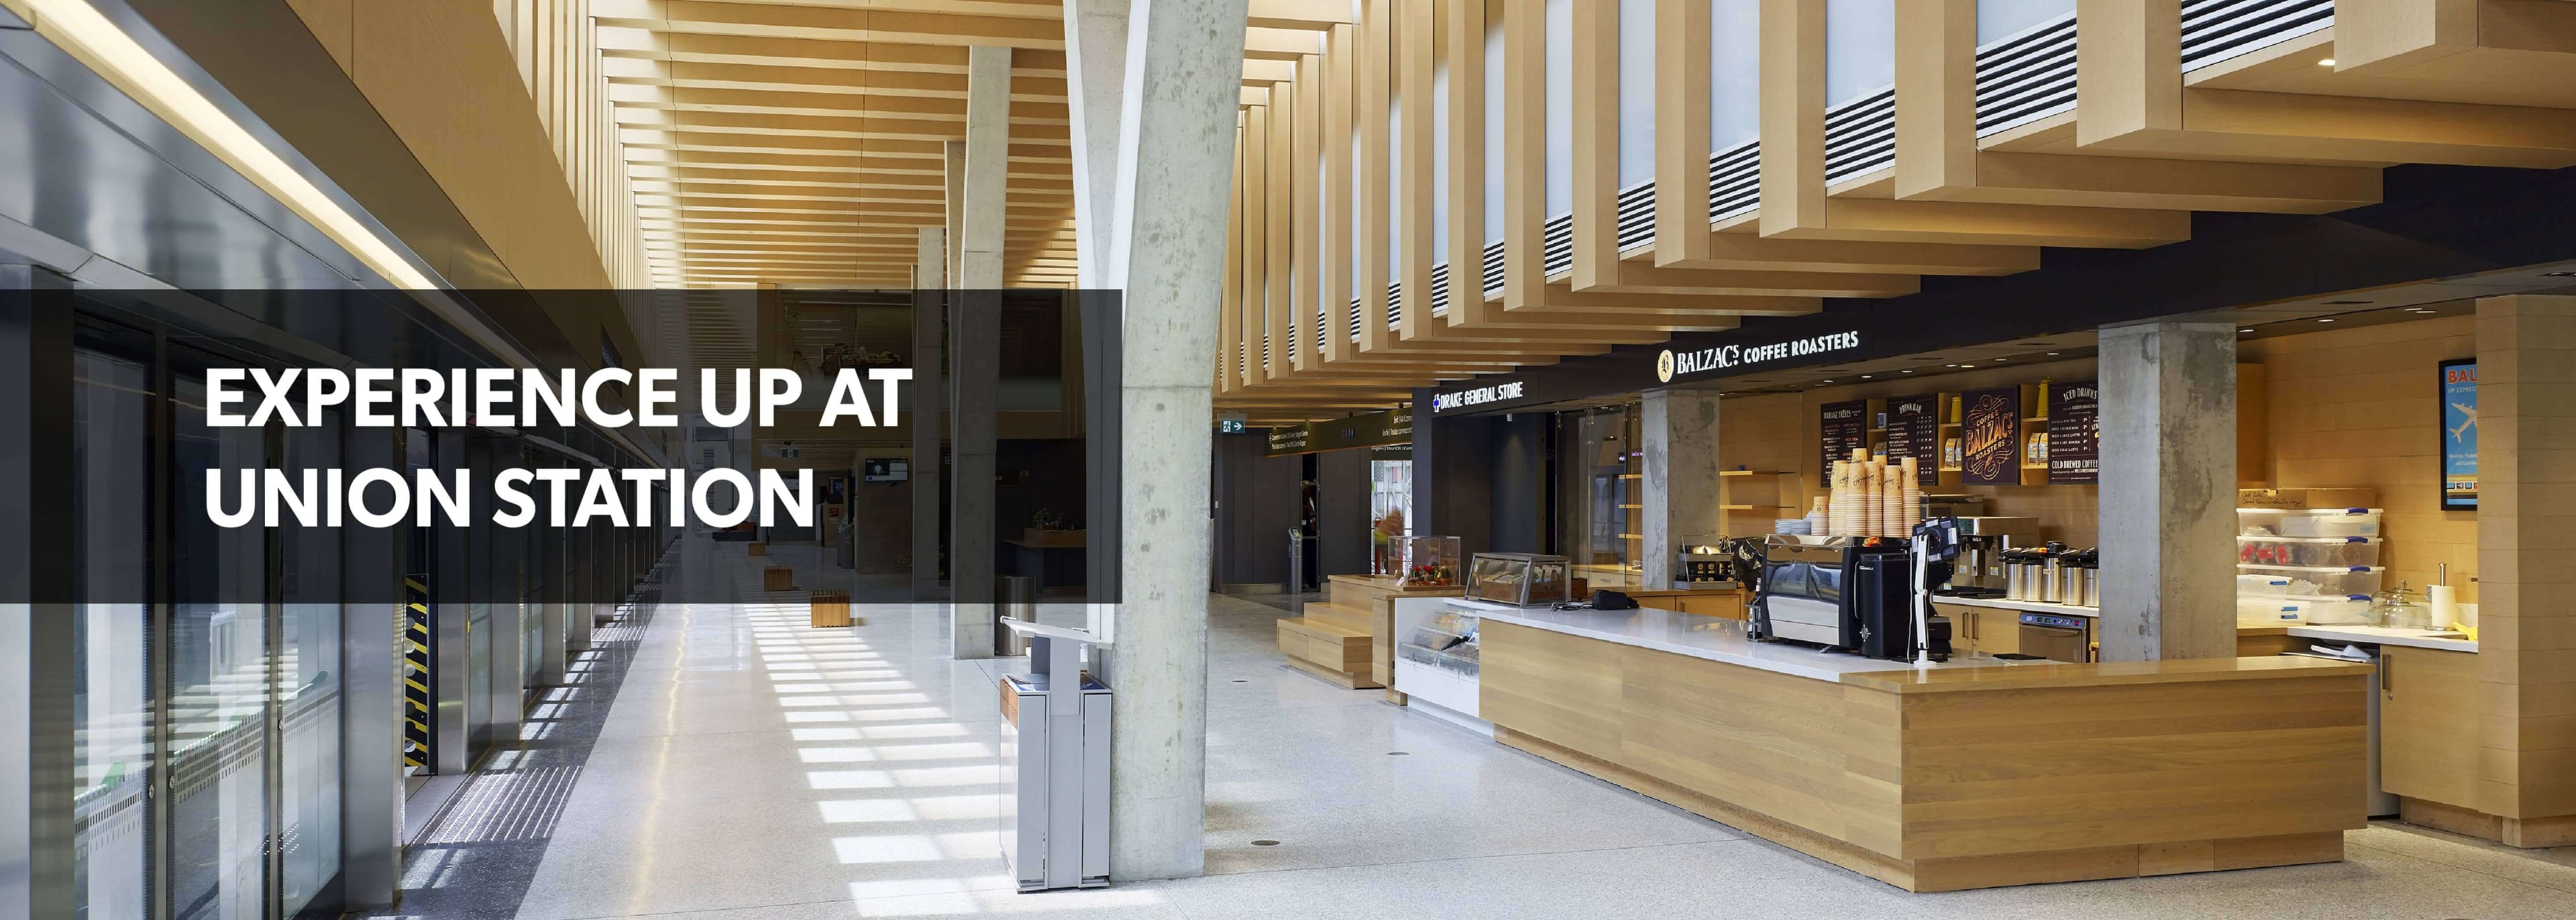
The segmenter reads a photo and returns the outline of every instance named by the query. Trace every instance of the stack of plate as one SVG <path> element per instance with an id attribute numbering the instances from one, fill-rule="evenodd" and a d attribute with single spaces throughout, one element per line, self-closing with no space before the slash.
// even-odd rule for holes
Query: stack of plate
<path id="1" fill-rule="evenodd" d="M 1773 533 L 1784 535 L 1811 535 L 1811 528 L 1808 521 L 1802 518 L 1784 518 L 1775 520 L 1775 528 Z"/>

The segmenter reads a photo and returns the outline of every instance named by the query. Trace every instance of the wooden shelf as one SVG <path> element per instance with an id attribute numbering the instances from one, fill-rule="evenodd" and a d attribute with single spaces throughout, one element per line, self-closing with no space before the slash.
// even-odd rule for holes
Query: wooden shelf
<path id="1" fill-rule="evenodd" d="M 1642 504 L 1622 504 L 1617 506 L 1619 509 L 1642 509 Z"/>
<path id="2" fill-rule="evenodd" d="M 1782 505 L 1738 504 L 1722 504 L 1720 509 L 1734 511 L 1767 510 L 1789 508 L 1794 506 Z"/>
<path id="3" fill-rule="evenodd" d="M 1717 474 L 1723 477 L 1795 475 L 1793 471 L 1732 470 L 1725 470 Z"/>

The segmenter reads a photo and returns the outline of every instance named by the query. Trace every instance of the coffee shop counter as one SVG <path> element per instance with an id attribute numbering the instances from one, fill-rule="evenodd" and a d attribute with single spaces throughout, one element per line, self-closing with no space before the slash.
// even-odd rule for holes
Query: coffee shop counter
<path id="1" fill-rule="evenodd" d="M 1481 605 L 1479 707 L 1497 740 L 1909 890 L 1939 891 L 2341 860 L 2343 830 L 2363 827 L 2366 666 L 2300 656 L 2092 664 L 2020 663 L 1969 656 L 1928 669 L 1747 639 L 1740 623 L 1663 610 L 1577 611 L 1494 609 Z"/>

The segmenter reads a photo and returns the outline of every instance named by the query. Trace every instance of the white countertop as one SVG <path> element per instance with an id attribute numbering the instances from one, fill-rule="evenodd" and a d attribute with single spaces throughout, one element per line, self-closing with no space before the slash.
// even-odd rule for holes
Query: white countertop
<path id="1" fill-rule="evenodd" d="M 1854 654 L 1822 651 L 1802 644 L 1759 642 L 1746 637 L 1744 621 L 1691 615 L 1657 608 L 1611 611 L 1522 608 L 1462 600 L 1484 619 L 1807 678 L 1837 682 L 1844 673 L 1896 671 L 1913 668 L 1909 662 L 1867 658 Z M 1978 656 L 1953 656 L 1950 661 L 1934 663 L 1933 668 L 1983 667 L 2059 663 L 2045 660 L 2025 662 Z"/>
<path id="2" fill-rule="evenodd" d="M 2090 618 L 2099 618 L 2099 608 L 1998 598 L 1979 598 L 1936 595 L 1932 597 L 1935 604 L 1955 604 L 1968 606 L 2049 613 Z"/>
<path id="3" fill-rule="evenodd" d="M 2434 631 L 2360 625 L 2293 625 L 2288 627 L 2287 633 L 2290 637 L 2320 640 L 2332 643 L 2356 643 L 2398 646 L 2473 653 L 2479 651 L 2479 643 L 2470 640 L 2437 638 Z"/>

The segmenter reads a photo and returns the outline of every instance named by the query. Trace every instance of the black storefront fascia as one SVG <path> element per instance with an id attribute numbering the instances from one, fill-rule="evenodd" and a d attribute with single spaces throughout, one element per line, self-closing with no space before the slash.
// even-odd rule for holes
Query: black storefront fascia
<path id="1" fill-rule="evenodd" d="M 1415 429 L 1415 513 L 1434 533 L 1460 533 L 1470 550 L 1514 542 L 1483 536 L 1505 501 L 1544 501 L 1544 482 L 1505 482 L 1491 468 L 1492 428 L 1515 410 L 1667 387 L 1706 384 L 1788 369 L 1880 359 L 2380 286 L 2398 285 L 2576 259 L 2576 171 L 2409 165 L 2383 171 L 2383 202 L 2325 215 L 2194 213 L 2191 239 L 2146 250 L 2047 248 L 2040 269 L 2001 277 L 1924 277 L 1920 293 L 1888 299 L 1829 299 L 1818 313 L 1796 317 L 1746 317 L 1736 330 L 1678 335 L 1663 344 L 1627 346 L 1514 372 L 1485 375 L 1413 391 L 1423 419 Z M 1685 357 L 1734 347 L 1735 353 L 1838 335 L 1854 336 L 1851 344 L 1694 369 Z M 1657 372 L 1669 351 L 1679 367 L 1669 380 Z"/>

